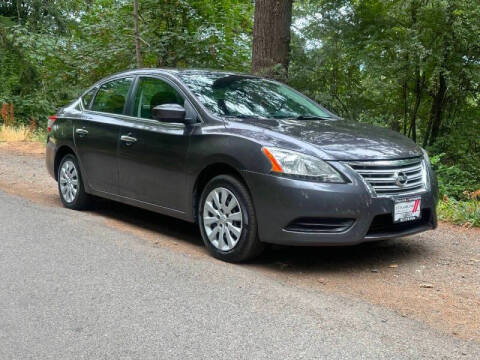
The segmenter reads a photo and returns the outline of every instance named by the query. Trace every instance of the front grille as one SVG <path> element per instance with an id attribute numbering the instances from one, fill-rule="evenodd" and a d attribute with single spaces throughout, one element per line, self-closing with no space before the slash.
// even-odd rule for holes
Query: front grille
<path id="1" fill-rule="evenodd" d="M 423 158 L 414 158 L 410 159 L 381 161 L 362 161 L 348 162 L 347 164 L 362 177 L 373 193 L 378 196 L 401 196 L 414 194 L 422 192 L 426 190 L 426 172 Z"/>
<path id="2" fill-rule="evenodd" d="M 298 218 L 290 223 L 284 230 L 297 232 L 320 233 L 326 233 L 341 232 L 346 230 L 351 227 L 354 222 L 354 219 L 344 218 Z"/>

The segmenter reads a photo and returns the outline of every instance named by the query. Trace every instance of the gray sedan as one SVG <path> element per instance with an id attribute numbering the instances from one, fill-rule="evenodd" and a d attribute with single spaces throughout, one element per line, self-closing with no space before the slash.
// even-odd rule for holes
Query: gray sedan
<path id="1" fill-rule="evenodd" d="M 49 172 L 57 180 L 61 200 L 67 208 L 83 209 L 89 206 L 92 196 L 102 197 L 198 223 L 204 243 L 213 256 L 226 261 L 244 261 L 258 255 L 267 243 L 304 246 L 345 245 L 409 235 L 436 227 L 437 182 L 426 152 L 408 138 L 390 130 L 344 120 L 286 85 L 270 80 L 242 74 L 196 70 L 175 70 L 145 69 L 116 74 L 96 83 L 79 98 L 49 118 L 46 162 Z"/>

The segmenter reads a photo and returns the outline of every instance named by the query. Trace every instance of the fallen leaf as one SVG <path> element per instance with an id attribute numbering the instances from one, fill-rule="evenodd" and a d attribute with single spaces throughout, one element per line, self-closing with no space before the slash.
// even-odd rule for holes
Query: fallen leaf
<path id="1" fill-rule="evenodd" d="M 419 285 L 421 286 L 419 287 L 424 288 L 433 288 L 433 284 L 427 283 L 423 283 Z"/>

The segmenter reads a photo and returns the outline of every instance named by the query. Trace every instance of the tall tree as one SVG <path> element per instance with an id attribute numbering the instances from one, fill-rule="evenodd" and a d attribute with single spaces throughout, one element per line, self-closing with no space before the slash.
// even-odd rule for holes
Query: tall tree
<path id="1" fill-rule="evenodd" d="M 138 5 L 138 0 L 134 0 L 133 2 L 134 14 L 134 32 L 135 40 L 136 54 L 137 68 L 141 68 L 142 66 L 142 58 L 140 48 L 139 24 Z"/>
<path id="2" fill-rule="evenodd" d="M 287 78 L 289 61 L 290 45 L 290 29 L 292 21 L 292 0 L 255 0 L 255 5 L 252 58 L 252 72 L 266 76 L 278 78 Z"/>

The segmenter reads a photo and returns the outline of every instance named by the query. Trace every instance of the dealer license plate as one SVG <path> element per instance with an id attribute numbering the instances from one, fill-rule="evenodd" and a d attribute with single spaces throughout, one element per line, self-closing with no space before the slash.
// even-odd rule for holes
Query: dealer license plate
<path id="1" fill-rule="evenodd" d="M 421 198 L 405 198 L 403 199 L 399 199 L 395 200 L 394 207 L 394 222 L 397 223 L 415 220 L 421 218 Z"/>

